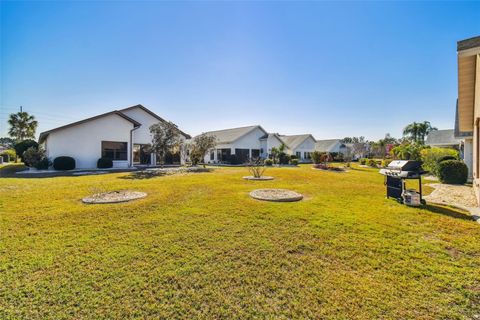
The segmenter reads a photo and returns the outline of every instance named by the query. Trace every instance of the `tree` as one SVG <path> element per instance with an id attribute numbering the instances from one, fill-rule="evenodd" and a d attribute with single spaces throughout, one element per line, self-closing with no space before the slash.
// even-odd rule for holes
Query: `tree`
<path id="1" fill-rule="evenodd" d="M 17 156 L 21 158 L 23 162 L 23 155 L 25 151 L 32 147 L 36 149 L 38 149 L 38 144 L 37 142 L 33 140 L 28 139 L 17 143 L 14 146 L 15 151 Z"/>
<path id="2" fill-rule="evenodd" d="M 420 123 L 414 122 L 406 126 L 403 131 L 403 136 L 405 137 L 412 142 L 421 143 L 419 144 L 424 144 L 425 141 L 425 137 L 432 131 L 434 131 L 438 129 L 436 128 L 431 126 L 431 124 L 429 121 L 425 121 Z"/>
<path id="3" fill-rule="evenodd" d="M 348 144 L 347 147 L 351 147 L 352 151 L 352 157 L 364 157 L 368 149 L 369 142 L 366 140 L 364 136 L 361 136 L 357 137 L 346 137 L 341 141 L 344 143 Z"/>
<path id="4" fill-rule="evenodd" d="M 10 149 L 14 147 L 15 141 L 14 139 L 7 137 L 1 137 L 0 140 L 0 146 L 3 146 Z"/>
<path id="5" fill-rule="evenodd" d="M 272 158 L 273 164 L 276 164 L 277 162 L 276 160 L 280 152 L 278 148 L 274 147 L 272 147 L 270 151 L 270 154 Z"/>
<path id="6" fill-rule="evenodd" d="M 152 136 L 152 140 L 151 151 L 155 153 L 160 161 L 162 168 L 164 164 L 166 157 L 168 153 L 173 151 L 181 146 L 182 142 L 179 131 L 176 125 L 170 122 L 160 122 L 149 127 Z"/>
<path id="7" fill-rule="evenodd" d="M 10 114 L 8 122 L 10 126 L 8 134 L 18 142 L 22 141 L 29 138 L 34 139 L 36 130 L 38 123 L 33 115 L 31 115 L 26 112 L 20 112 L 16 113 Z"/>
<path id="8" fill-rule="evenodd" d="M 216 137 L 211 135 L 201 134 L 203 135 L 196 136 L 193 140 L 189 147 L 190 158 L 193 165 L 197 165 L 198 163 L 202 162 L 205 156 L 210 150 L 215 148 L 217 141 Z M 205 168 L 205 163 L 203 165 Z"/>

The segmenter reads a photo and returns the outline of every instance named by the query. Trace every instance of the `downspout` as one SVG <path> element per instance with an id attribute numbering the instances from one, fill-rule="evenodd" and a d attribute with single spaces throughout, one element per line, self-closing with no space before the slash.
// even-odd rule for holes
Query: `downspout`
<path id="1" fill-rule="evenodd" d="M 139 128 L 140 128 L 141 125 L 138 126 L 130 130 L 130 144 L 129 161 L 129 166 L 130 168 L 133 167 L 133 131 Z"/>

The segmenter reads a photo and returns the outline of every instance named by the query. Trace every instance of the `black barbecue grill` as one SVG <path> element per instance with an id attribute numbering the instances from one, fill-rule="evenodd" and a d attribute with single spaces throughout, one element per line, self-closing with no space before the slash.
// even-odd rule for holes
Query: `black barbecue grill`
<path id="1" fill-rule="evenodd" d="M 406 190 L 406 179 L 414 179 L 418 180 L 420 200 L 422 204 L 426 204 L 422 197 L 422 193 L 421 176 L 427 172 L 422 169 L 420 161 L 402 160 L 395 160 L 390 163 L 385 169 L 381 169 L 379 173 L 385 176 L 385 182 L 386 188 L 387 198 L 391 197 L 396 199 L 400 202 L 403 202 L 403 195 Z"/>

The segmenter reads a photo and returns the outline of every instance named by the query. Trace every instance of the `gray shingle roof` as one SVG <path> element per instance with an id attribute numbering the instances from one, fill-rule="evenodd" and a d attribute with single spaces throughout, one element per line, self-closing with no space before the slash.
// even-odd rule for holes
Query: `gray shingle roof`
<path id="1" fill-rule="evenodd" d="M 460 143 L 462 139 L 455 138 L 454 135 L 454 129 L 449 129 L 447 130 L 436 130 L 429 133 L 426 139 L 425 145 L 435 146 L 439 146 L 456 145 Z"/>
<path id="2" fill-rule="evenodd" d="M 203 133 L 203 134 L 211 136 L 216 136 L 218 145 L 219 144 L 227 144 L 235 141 L 248 133 L 256 128 L 259 128 L 266 133 L 264 129 L 261 126 L 257 125 L 252 125 L 254 126 L 249 126 L 236 128 L 226 129 L 214 131 L 211 131 Z"/>
<path id="3" fill-rule="evenodd" d="M 468 39 L 462 40 L 457 42 L 457 51 L 460 51 L 469 49 L 477 47 L 480 47 L 480 36 L 476 36 Z"/>
<path id="4" fill-rule="evenodd" d="M 340 139 L 330 139 L 326 140 L 317 140 L 315 144 L 315 150 L 321 152 L 330 152 L 333 147 L 339 142 L 342 140 Z"/>
<path id="5" fill-rule="evenodd" d="M 299 135 L 279 135 L 280 139 L 284 141 L 288 148 L 292 150 L 302 143 L 309 137 L 311 137 L 311 135 L 309 134 L 301 134 Z"/>

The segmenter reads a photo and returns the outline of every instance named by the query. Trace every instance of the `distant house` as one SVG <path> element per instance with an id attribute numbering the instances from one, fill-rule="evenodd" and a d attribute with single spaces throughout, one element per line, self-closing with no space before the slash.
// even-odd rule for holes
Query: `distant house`
<path id="1" fill-rule="evenodd" d="M 311 153 L 314 151 L 315 140 L 312 135 L 308 134 L 300 135 L 282 135 L 275 133 L 269 133 L 259 125 L 254 125 L 243 127 L 226 129 L 206 132 L 201 134 L 216 136 L 217 143 L 216 148 L 211 150 L 209 154 L 205 156 L 204 161 L 207 163 L 243 163 L 253 158 L 258 158 L 267 159 L 271 154 L 272 148 L 279 148 L 282 144 L 286 146 L 285 153 L 292 155 L 296 155 L 300 161 L 309 161 Z"/>
<path id="2" fill-rule="evenodd" d="M 243 163 L 252 158 L 265 158 L 266 155 L 269 141 L 272 146 L 276 138 L 272 136 L 269 140 L 268 134 L 261 126 L 257 125 L 227 129 L 206 132 L 202 134 L 216 137 L 217 147 L 211 150 L 204 160 L 207 163 Z"/>
<path id="3" fill-rule="evenodd" d="M 341 139 L 331 139 L 327 140 L 317 140 L 315 144 L 315 150 L 320 152 L 337 153 L 342 153 L 346 151 L 347 147 L 345 143 L 343 143 Z"/>
<path id="4" fill-rule="evenodd" d="M 298 158 L 300 162 L 307 162 L 311 161 L 311 155 L 315 150 L 315 145 L 316 141 L 314 137 L 310 134 L 303 134 L 299 135 L 280 135 L 280 138 L 284 141 L 288 148 L 288 152 L 290 155 L 294 155 Z"/>
<path id="5" fill-rule="evenodd" d="M 150 154 L 145 147 L 151 143 L 150 126 L 157 123 L 167 121 L 141 105 L 137 105 L 121 110 L 116 110 L 46 131 L 40 134 L 39 143 L 43 145 L 49 158 L 53 159 L 59 156 L 69 156 L 75 159 L 77 168 L 95 168 L 100 157 L 112 158 L 114 167 L 124 168 L 136 165 L 157 165 L 158 160 L 154 154 Z M 167 160 L 168 163 L 180 163 L 180 154 L 170 154 Z M 180 137 L 184 139 L 190 139 L 189 135 L 178 129 Z"/>
<path id="6" fill-rule="evenodd" d="M 454 133 L 454 129 L 448 129 L 446 130 L 436 130 L 432 131 L 428 134 L 426 139 L 425 144 L 432 147 L 449 148 L 457 149 L 458 150 L 462 142 L 462 139 L 456 138 Z"/>

